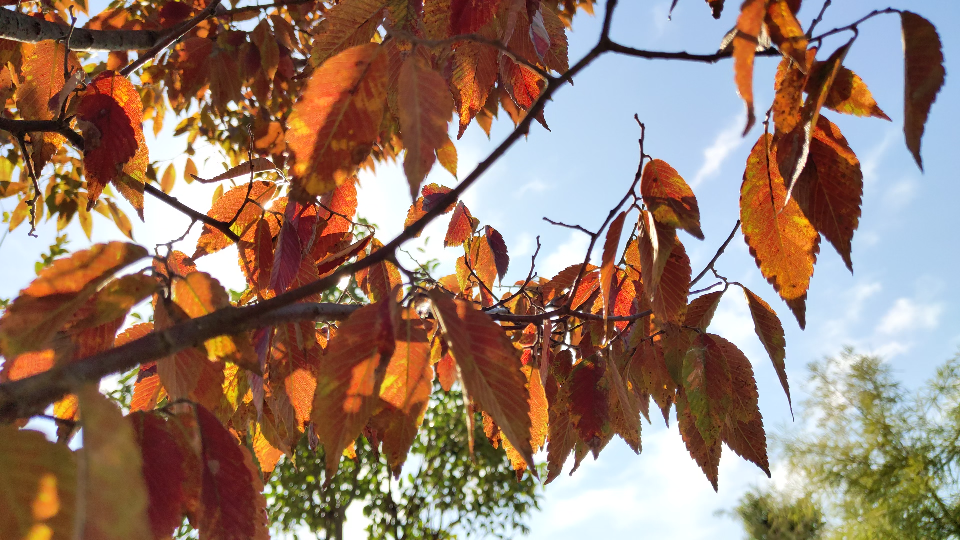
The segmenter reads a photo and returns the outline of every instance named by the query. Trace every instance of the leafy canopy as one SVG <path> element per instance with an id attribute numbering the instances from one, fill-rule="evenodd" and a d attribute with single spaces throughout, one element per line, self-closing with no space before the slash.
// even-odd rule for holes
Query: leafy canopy
<path id="1" fill-rule="evenodd" d="M 804 327 L 805 301 L 823 238 L 852 269 L 852 239 L 858 225 L 863 187 L 859 161 L 828 112 L 886 119 L 865 83 L 843 63 L 861 24 L 878 15 L 899 14 L 905 50 L 905 138 L 919 166 L 923 128 L 944 79 L 942 47 L 934 26 L 917 13 L 877 10 L 847 26 L 815 34 L 819 17 L 805 26 L 796 18 L 800 0 L 746 0 L 720 52 L 700 54 L 637 50 L 608 36 L 618 1 L 607 0 L 598 43 L 582 59 L 568 59 L 567 33 L 578 8 L 593 13 L 594 0 L 290 0 L 269 4 L 118 1 L 79 28 L 65 21 L 81 4 L 58 0 L 0 12 L 0 87 L 5 109 L 0 128 L 9 147 L 0 164 L 0 196 L 17 198 L 9 228 L 33 228 L 45 216 L 64 228 L 76 218 L 89 238 L 93 211 L 107 216 L 132 240 L 132 223 L 118 203 L 131 206 L 142 221 L 146 195 L 169 205 L 204 226 L 195 248 L 174 239 L 154 252 L 127 241 L 101 244 L 57 258 L 0 315 L 0 421 L 20 424 L 52 404 L 63 442 L 84 427 L 84 449 L 74 453 L 7 425 L 2 463 L 39 456 L 7 483 L 17 495 L 2 514 L 4 536 L 74 536 L 76 526 L 106 537 L 168 536 L 185 515 L 203 538 L 262 538 L 268 533 L 262 482 L 304 440 L 322 446 L 328 479 L 360 437 L 399 475 L 430 405 L 432 383 L 464 392 L 467 434 L 473 434 L 477 410 L 485 437 L 504 448 L 517 475 L 535 474 L 534 455 L 545 447 L 549 483 L 572 454 L 577 465 L 618 435 L 638 454 L 651 397 L 667 421 L 673 413 L 690 454 L 716 489 L 722 444 L 769 473 L 765 434 L 751 360 L 709 327 L 719 300 L 733 288 L 742 288 L 758 334 L 789 397 L 782 321 L 766 299 L 719 274 L 714 264 L 740 228 L 761 273 Z M 743 172 L 739 220 L 708 266 L 694 274 L 683 240 L 704 238 L 696 195 L 676 168 L 644 152 L 645 127 L 640 121 L 640 163 L 635 177 L 596 231 L 555 221 L 590 237 L 584 261 L 550 277 L 536 274 L 536 255 L 524 280 L 504 285 L 511 258 L 502 234 L 473 215 L 460 198 L 509 147 L 547 121 L 546 103 L 602 54 L 710 63 L 731 58 L 735 84 L 749 111 L 745 134 L 756 125 L 753 66 L 758 57 L 780 57 L 773 104 Z M 357 218 L 356 174 L 386 160 L 401 160 L 412 199 L 402 234 L 388 240 Z M 170 112 L 191 156 L 199 140 L 221 149 L 231 163 L 225 173 L 204 180 L 190 159 L 182 172 L 152 164 L 143 133 L 147 121 L 159 133 Z M 451 275 L 401 265 L 396 253 L 431 221 L 450 214 L 444 245 L 461 254 Z M 501 111 L 516 127 L 473 172 L 459 171 L 451 118 L 458 118 L 457 137 L 474 122 L 487 132 Z M 234 247 L 248 286 L 232 297 L 214 275 L 198 271 L 196 259 Z M 112 372 L 139 369 L 126 419 L 91 386 Z M 206 213 L 168 195 L 179 181 L 218 184 L 215 200 Z M 423 183 L 436 164 L 462 179 L 453 186 Z M 153 317 L 125 327 L 129 310 L 149 298 Z M 854 36 L 835 51 L 823 50 L 823 38 L 842 32 Z M 324 298 L 343 279 L 352 279 L 360 292 Z M 695 287 L 711 270 L 721 282 L 704 290 Z M 602 241 L 600 267 L 589 264 L 589 252 Z M 719 14 L 724 2 L 708 1 L 703 13 Z"/>

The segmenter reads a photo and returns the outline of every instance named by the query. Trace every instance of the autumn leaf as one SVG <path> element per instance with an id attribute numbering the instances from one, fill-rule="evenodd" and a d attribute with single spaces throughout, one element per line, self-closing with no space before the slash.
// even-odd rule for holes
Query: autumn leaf
<path id="1" fill-rule="evenodd" d="M 626 212 L 620 212 L 611 223 L 605 239 L 601 260 L 600 277 L 600 285 L 603 308 L 604 321 L 611 310 L 611 292 L 615 275 L 615 259 L 624 222 L 626 216 Z"/>
<path id="2" fill-rule="evenodd" d="M 372 302 L 379 302 L 391 297 L 398 299 L 402 282 L 399 270 L 392 262 L 382 261 L 359 271 L 355 274 L 358 285 Z M 371 254 L 384 246 L 375 237 L 371 242 Z M 362 261 L 364 255 L 357 258 Z"/>
<path id="3" fill-rule="evenodd" d="M 444 79 L 440 74 L 433 70 L 423 57 L 415 53 L 405 60 L 400 70 L 399 79 L 399 95 L 398 99 L 400 128 L 405 150 L 404 169 L 410 187 L 411 199 L 416 199 L 420 186 L 436 159 L 436 153 L 448 140 L 447 127 L 453 108 L 453 101 Z"/>
<path id="4" fill-rule="evenodd" d="M 0 350 L 6 358 L 16 357 L 20 353 L 41 348 L 86 300 L 95 293 L 99 285 L 120 269 L 146 256 L 148 251 L 138 245 L 120 242 L 113 242 L 105 244 L 96 244 L 91 249 L 76 252 L 69 257 L 58 259 L 41 273 L 9 306 L 0 318 Z"/>
<path id="5" fill-rule="evenodd" d="M 459 44 L 452 54 L 452 73 L 451 82 L 457 93 L 455 95 L 459 117 L 458 139 L 462 136 L 470 122 L 483 107 L 498 77 L 498 51 L 494 47 L 475 42 L 467 41 Z M 492 27 L 485 27 L 479 31 L 486 38 L 497 39 Z"/>
<path id="6" fill-rule="evenodd" d="M 652 296 L 651 305 L 655 316 L 662 321 L 678 323 L 683 320 L 687 304 L 687 297 L 690 289 L 691 273 L 690 261 L 683 246 L 676 237 L 674 232 L 674 246 L 664 266 L 659 285 Z"/>
<path id="7" fill-rule="evenodd" d="M 491 20 L 498 10 L 501 0 L 450 0 L 450 35 L 467 34 L 475 32 Z"/>
<path id="8" fill-rule="evenodd" d="M 790 396 L 789 385 L 785 368 L 785 340 L 783 327 L 774 310 L 761 298 L 747 288 L 743 287 L 747 300 L 749 309 L 754 323 L 755 331 L 769 356 L 788 399 L 788 404 L 792 412 L 792 401 Z"/>
<path id="9" fill-rule="evenodd" d="M 713 18 L 718 19 L 720 18 L 723 8 L 725 0 L 706 0 L 707 3 L 712 10 L 712 14 Z"/>
<path id="10" fill-rule="evenodd" d="M 531 425 L 530 445 L 534 452 L 539 451 L 545 443 L 548 432 L 548 402 L 542 382 L 540 369 L 527 365 L 521 368 L 527 381 L 526 385 L 529 396 L 528 402 Z M 528 464 L 507 438 L 502 441 L 505 452 L 519 478 L 522 472 L 528 468 Z"/>
<path id="11" fill-rule="evenodd" d="M 204 179 L 199 177 L 194 174 L 192 177 L 195 181 L 202 183 L 218 183 L 223 181 L 240 177 L 251 177 L 251 175 L 261 172 L 278 170 L 278 167 L 270 160 L 266 158 L 256 158 L 251 161 L 246 161 L 210 179 Z M 167 170 L 171 171 L 172 164 Z"/>
<path id="12" fill-rule="evenodd" d="M 0 430 L 0 483 L 3 487 L 4 496 L 0 498 L 0 537 L 13 539 L 42 537 L 67 538 L 72 537 L 75 524 L 76 479 L 77 471 L 75 455 L 66 445 L 49 442 L 43 433 L 31 430 L 22 430 L 13 425 L 1 425 Z"/>
<path id="13" fill-rule="evenodd" d="M 216 201 L 206 214 L 212 218 L 230 225 L 230 230 L 245 240 L 252 241 L 256 230 L 254 226 L 263 212 L 262 208 L 273 196 L 276 192 L 276 185 L 270 182 L 261 181 L 254 182 L 232 188 Z M 197 243 L 197 249 L 192 258 L 197 258 L 204 255 L 214 253 L 230 245 L 232 242 L 222 231 L 205 224 Z"/>
<path id="14" fill-rule="evenodd" d="M 142 471 L 149 502 L 147 511 L 151 529 L 155 538 L 171 537 L 182 522 L 186 507 L 184 484 L 186 480 L 186 468 L 184 450 L 177 442 L 165 420 L 157 414 L 140 412 L 133 412 L 126 418 L 132 426 L 135 439 L 140 451 L 143 466 Z"/>
<path id="15" fill-rule="evenodd" d="M 182 278 L 174 278 L 173 283 L 174 300 L 189 318 L 198 318 L 212 313 L 222 308 L 230 306 L 229 294 L 218 281 L 207 273 L 193 271 Z M 232 336 L 228 335 L 212 338 L 204 342 L 204 347 L 210 360 L 220 360 L 234 363 L 254 373 L 259 373 L 259 367 L 247 334 L 237 334 Z"/>
<path id="16" fill-rule="evenodd" d="M 548 473 L 545 482 L 547 484 L 554 480 L 560 473 L 567 458 L 573 450 L 578 438 L 570 416 L 569 399 L 569 390 L 566 385 L 560 386 L 555 377 L 550 373 L 545 386 L 545 394 L 548 401 L 548 434 L 547 453 Z"/>
<path id="17" fill-rule="evenodd" d="M 196 406 L 195 410 L 202 443 L 202 481 L 201 504 L 196 526 L 202 537 L 220 540 L 267 539 L 265 500 L 261 494 L 262 485 L 249 453 L 217 419 L 212 413 L 201 406 Z"/>
<path id="18" fill-rule="evenodd" d="M 668 424 L 670 408 L 676 400 L 677 386 L 667 367 L 660 342 L 645 338 L 636 348 L 630 360 L 627 379 L 644 393 L 650 395 L 663 413 L 664 421 Z"/>
<path id="19" fill-rule="evenodd" d="M 500 56 L 500 79 L 503 86 L 516 105 L 525 111 L 529 110 L 540 95 L 545 83 L 538 73 L 527 67 L 515 62 L 505 55 Z M 541 124 L 545 124 L 541 113 L 537 119 Z"/>
<path id="20" fill-rule="evenodd" d="M 766 438 L 758 403 L 758 391 L 752 368 L 748 359 L 734 344 L 719 336 L 707 334 L 711 344 L 710 353 L 721 357 L 730 375 L 731 384 L 730 407 L 725 416 L 721 430 L 721 438 L 733 451 L 745 459 L 754 463 L 770 477 L 770 471 L 766 448 Z"/>
<path id="21" fill-rule="evenodd" d="M 460 245 L 467 241 L 472 235 L 479 221 L 472 216 L 468 208 L 461 201 L 458 202 L 450 221 L 444 241 L 444 246 L 447 247 Z"/>
<path id="22" fill-rule="evenodd" d="M 863 117 L 868 116 L 884 119 L 889 121 L 890 119 L 879 107 L 866 85 L 860 77 L 848 68 L 841 66 L 836 75 L 822 106 L 841 113 Z M 812 69 L 816 72 L 820 67 L 817 62 Z"/>
<path id="23" fill-rule="evenodd" d="M 785 57 L 792 58 L 802 72 L 807 72 L 805 60 L 808 41 L 799 22 L 787 0 L 770 0 L 767 9 L 766 21 L 769 31 L 771 40 Z"/>
<path id="24" fill-rule="evenodd" d="M 495 420 L 507 438 L 527 464 L 532 464 L 531 427 L 529 412 L 529 394 L 520 368 L 521 364 L 516 350 L 504 335 L 503 330 L 484 313 L 475 309 L 466 302 L 451 299 L 435 290 L 431 290 L 429 296 L 433 304 L 434 313 L 440 323 L 444 336 L 457 363 L 466 392 L 485 411 Z"/>
<path id="25" fill-rule="evenodd" d="M 444 195 L 451 190 L 446 187 L 434 183 L 423 186 L 421 192 L 421 196 L 415 200 L 409 209 L 403 226 L 407 228 L 420 219 L 435 206 L 435 202 L 439 200 Z M 454 209 L 452 205 L 441 212 L 445 214 Z M 416 233 L 418 238 L 420 233 Z"/>
<path id="26" fill-rule="evenodd" d="M 704 294 L 691 301 L 688 306 L 684 317 L 683 326 L 699 329 L 704 332 L 711 322 L 724 292 L 723 290 L 719 290 Z"/>
<path id="27" fill-rule="evenodd" d="M 608 391 L 611 425 L 612 429 L 620 436 L 635 453 L 639 454 L 641 450 L 641 438 L 640 404 L 636 396 L 632 395 L 627 389 L 627 385 L 622 376 L 613 355 L 607 355 L 607 362 L 605 374 Z"/>
<path id="28" fill-rule="evenodd" d="M 592 358 L 584 358 L 574 365 L 569 377 L 569 392 L 571 419 L 581 440 L 593 451 L 595 458 L 604 444 L 605 432 L 609 431 L 610 407 L 605 376 L 605 361 L 597 355 Z"/>
<path id="29" fill-rule="evenodd" d="M 718 491 L 718 477 L 720 456 L 722 450 L 720 437 L 713 442 L 708 444 L 701 434 L 696 424 L 695 418 L 685 394 L 682 390 L 677 393 L 677 417 L 680 434 L 690 454 L 707 477 L 714 489 Z"/>
<path id="30" fill-rule="evenodd" d="M 771 136 L 765 133 L 758 141 L 752 150 L 748 160 L 741 189 L 740 210 L 743 234 L 758 267 L 763 275 L 793 311 L 801 328 L 805 327 L 805 298 L 819 250 L 819 235 L 804 215 L 795 200 L 786 201 L 786 186 L 777 168 L 767 157 L 776 154 L 776 149 L 771 147 Z"/>
<path id="31" fill-rule="evenodd" d="M 693 236 L 701 240 L 704 238 L 699 224 L 699 211 L 696 199 L 691 189 L 673 167 L 661 160 L 654 159 L 648 162 L 644 168 L 640 187 L 644 202 L 656 221 L 664 225 L 685 230 Z"/>
<path id="32" fill-rule="evenodd" d="M 83 433 L 83 446 L 78 456 L 80 463 L 78 474 L 83 491 L 84 509 L 86 514 L 82 517 L 84 538 L 124 539 L 149 537 L 150 529 L 147 512 L 148 500 L 147 489 L 142 473 L 142 459 L 131 424 L 123 420 L 121 411 L 93 385 L 86 387 L 78 392 Z"/>
<path id="33" fill-rule="evenodd" d="M 798 178 L 794 196 L 800 209 L 817 231 L 825 237 L 837 250 L 849 270 L 853 272 L 851 255 L 853 235 L 859 223 L 861 202 L 863 190 L 863 174 L 858 160 L 837 126 L 825 118 L 820 117 L 810 143 L 809 156 L 805 167 Z"/>
<path id="34" fill-rule="evenodd" d="M 387 56 L 378 44 L 371 43 L 348 49 L 329 59 L 313 73 L 295 106 L 288 122 L 287 145 L 296 155 L 292 169 L 295 186 L 310 195 L 322 195 L 353 177 L 358 166 L 366 159 L 372 144 L 377 139 L 384 109 L 387 81 Z"/>
<path id="35" fill-rule="evenodd" d="M 392 320 L 390 299 L 360 308 L 351 314 L 349 318 L 341 324 L 328 345 L 328 352 L 321 356 L 317 371 L 317 384 L 312 413 L 316 436 L 325 449 L 328 480 L 336 473 L 342 451 L 360 435 L 361 430 L 374 410 L 389 361 L 394 351 L 394 328 Z"/>
<path id="36" fill-rule="evenodd" d="M 769 0 L 744 0 L 736 26 L 736 33 L 733 39 L 733 52 L 735 81 L 740 95 L 747 107 L 747 123 L 743 133 L 747 133 L 755 122 L 753 86 L 753 68 L 756 49 L 763 24 L 767 6 Z"/>
<path id="37" fill-rule="evenodd" d="M 944 60 L 941 41 L 934 26 L 926 19 L 912 12 L 900 11 L 905 58 L 905 98 L 904 131 L 907 145 L 922 172 L 923 168 L 920 152 L 921 140 L 932 104 L 944 83 L 945 77 Z"/>
<path id="38" fill-rule="evenodd" d="M 728 412 L 732 386 L 730 375 L 724 358 L 723 351 L 717 341 L 709 334 L 698 334 L 684 357 L 682 372 L 684 394 L 695 420 L 695 424 L 705 444 L 710 447 L 720 440 L 720 433 L 723 422 Z"/>
<path id="39" fill-rule="evenodd" d="M 638 250 L 640 268 L 643 279 L 644 289 L 650 301 L 652 301 L 658 289 L 666 265 L 677 241 L 677 236 L 672 228 L 657 222 L 654 218 L 652 213 L 642 210 L 639 217 Z"/>
<path id="40" fill-rule="evenodd" d="M 800 120 L 800 114 L 803 103 L 803 95 L 804 87 L 809 79 L 798 67 L 798 65 L 785 56 L 779 64 L 775 80 L 775 95 L 772 107 L 772 115 L 776 133 L 781 135 L 792 132 Z M 812 62 L 816 52 L 816 48 L 807 51 L 807 59 L 808 65 Z"/>
<path id="41" fill-rule="evenodd" d="M 316 66 L 323 64 L 326 60 L 349 48 L 370 42 L 383 18 L 386 0 L 346 0 L 335 5 L 324 13 L 324 20 L 317 29 L 310 56 L 310 61 Z"/>
<path id="42" fill-rule="evenodd" d="M 507 247 L 501 234 L 491 226 L 488 225 L 484 227 L 485 239 L 492 253 L 497 276 L 502 281 L 509 267 L 509 256 L 507 251 Z"/>

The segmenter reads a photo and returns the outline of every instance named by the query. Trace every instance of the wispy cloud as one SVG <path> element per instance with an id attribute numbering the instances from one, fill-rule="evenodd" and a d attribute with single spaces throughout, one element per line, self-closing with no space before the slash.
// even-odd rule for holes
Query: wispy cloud
<path id="1" fill-rule="evenodd" d="M 584 256 L 589 245 L 589 239 L 585 234 L 575 231 L 571 231 L 567 241 L 560 245 L 544 259 L 543 264 L 540 270 L 543 276 L 552 277 L 565 268 L 574 264 L 582 263 Z"/>
<path id="2" fill-rule="evenodd" d="M 936 328 L 943 310 L 943 305 L 939 303 L 921 303 L 915 300 L 901 297 L 897 299 L 894 304 L 884 316 L 877 327 L 877 334 L 894 335 L 917 330 L 930 330 Z"/>
<path id="3" fill-rule="evenodd" d="M 738 148 L 743 139 L 741 134 L 745 119 L 742 115 L 738 115 L 724 130 L 720 132 L 714 140 L 713 144 L 704 150 L 704 162 L 693 178 L 690 186 L 695 187 L 708 178 L 716 174 L 723 163 L 732 152 Z"/>

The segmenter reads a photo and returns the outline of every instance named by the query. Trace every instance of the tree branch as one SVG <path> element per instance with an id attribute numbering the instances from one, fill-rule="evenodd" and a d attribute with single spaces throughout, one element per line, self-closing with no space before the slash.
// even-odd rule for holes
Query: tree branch
<path id="1" fill-rule="evenodd" d="M 17 120 L 0 117 L 0 130 L 6 131 L 16 136 L 24 135 L 28 133 L 45 132 L 53 132 L 63 135 L 73 145 L 82 150 L 83 146 L 83 139 L 81 135 L 71 129 L 66 121 L 54 120 Z"/>
<path id="2" fill-rule="evenodd" d="M 734 237 L 739 228 L 741 223 L 739 219 L 736 222 L 734 227 L 726 239 L 709 262 L 695 278 L 690 282 L 690 288 L 703 278 L 709 270 L 714 269 L 714 265 Z"/>
<path id="3" fill-rule="evenodd" d="M 149 50 L 173 35 L 181 35 L 185 30 L 193 27 L 200 21 L 210 16 L 219 4 L 219 0 L 215 0 L 195 17 L 167 29 L 157 30 L 93 30 L 82 28 L 75 28 L 71 30 L 71 26 L 52 22 L 8 9 L 0 9 L 0 38 L 27 43 L 36 43 L 47 40 L 65 41 L 69 37 L 69 49 L 84 51 L 124 51 Z"/>
<path id="4" fill-rule="evenodd" d="M 240 237 L 230 229 L 229 224 L 218 220 L 191 208 L 182 203 L 176 198 L 165 193 L 150 183 L 144 183 L 144 192 L 149 194 L 160 200 L 196 221 L 199 221 L 221 232 L 234 242 L 240 242 Z"/>

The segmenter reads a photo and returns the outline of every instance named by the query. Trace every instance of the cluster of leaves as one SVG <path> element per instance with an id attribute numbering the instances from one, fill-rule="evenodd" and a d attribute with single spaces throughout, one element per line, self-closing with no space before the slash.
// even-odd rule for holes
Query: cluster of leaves
<path id="1" fill-rule="evenodd" d="M 329 482 L 323 482 L 326 473 L 320 461 L 304 440 L 295 450 L 293 458 L 281 460 L 267 486 L 266 496 L 273 526 L 288 533 L 315 531 L 321 538 L 341 538 L 346 509 L 353 503 L 365 501 L 364 514 L 370 521 L 367 530 L 371 538 L 454 538 L 464 534 L 507 539 L 527 530 L 523 520 L 537 504 L 538 486 L 530 475 L 518 482 L 502 449 L 497 449 L 484 439 L 479 422 L 474 435 L 478 436 L 472 456 L 468 450 L 468 434 L 462 420 L 463 395 L 459 390 L 443 391 L 435 384 L 430 406 L 426 412 L 421 431 L 409 452 L 415 467 L 394 482 L 374 449 L 363 439 L 358 440 L 355 456 L 342 458 L 338 472 Z"/>
<path id="2" fill-rule="evenodd" d="M 84 449 L 77 453 L 13 428 L 0 459 L 15 460 L 23 450 L 38 458 L 13 479 L 17 496 L 2 526 L 17 538 L 38 527 L 67 535 L 76 522 L 126 537 L 169 536 L 186 515 L 203 537 L 254 538 L 267 533 L 261 480 L 301 444 L 322 448 L 327 479 L 334 478 L 343 455 L 357 454 L 357 442 L 383 454 L 389 472 L 399 475 L 428 410 L 433 382 L 463 390 L 469 449 L 476 426 L 507 455 L 519 478 L 532 467 L 534 452 L 547 448 L 547 482 L 557 477 L 571 454 L 576 466 L 619 436 L 638 454 L 651 398 L 668 422 L 673 410 L 686 447 L 716 490 L 722 443 L 769 474 L 765 435 L 751 363 L 734 344 L 708 330 L 719 301 L 733 286 L 742 289 L 758 335 L 789 398 L 783 326 L 772 307 L 754 292 L 717 274 L 713 261 L 695 278 L 678 230 L 703 240 L 697 197 L 673 166 L 643 153 L 635 180 L 596 233 L 575 225 L 592 239 L 584 261 L 548 278 L 531 272 L 500 295 L 510 259 L 502 234 L 473 216 L 459 196 L 507 146 L 454 188 L 422 183 L 436 162 L 456 175 L 456 150 L 448 135 L 450 117 L 459 116 L 459 134 L 474 120 L 486 131 L 501 108 L 518 124 L 507 147 L 542 116 L 549 94 L 603 52 L 617 50 L 607 34 L 616 1 L 610 0 L 598 48 L 569 68 L 565 25 L 582 1 L 512 0 L 345 0 L 330 6 L 320 3 L 240 7 L 209 17 L 214 7 L 176 3 L 119 5 L 93 18 L 91 28 L 139 31 L 189 23 L 174 48 L 133 61 L 117 51 L 89 70 L 94 79 L 80 89 L 80 56 L 51 41 L 5 47 L 0 53 L 27 60 L 5 62 L 18 119 L 2 119 L 23 153 L 20 182 L 3 182 L 4 195 L 16 195 L 33 224 L 39 216 L 39 170 L 54 162 L 46 200 L 64 223 L 103 207 L 127 233 L 130 225 L 109 196 L 113 188 L 142 214 L 144 193 L 156 197 L 205 224 L 192 256 L 171 247 L 145 268 L 118 274 L 147 256 L 146 248 L 123 242 L 101 244 L 56 260 L 6 308 L 0 320 L 0 419 L 21 422 L 53 400 L 62 442 L 84 427 Z M 753 61 L 763 32 L 783 55 L 772 112 L 774 132 L 761 135 L 746 164 L 739 206 L 744 237 L 759 268 L 803 326 L 806 296 L 822 234 L 851 267 L 851 240 L 860 215 L 862 172 L 853 150 L 821 110 L 885 118 L 861 80 L 841 63 L 853 41 L 817 62 L 819 38 L 807 37 L 795 16 L 798 0 L 746 0 L 731 42 L 736 83 L 752 114 Z M 234 167 L 207 182 L 246 181 L 220 193 L 205 215 L 169 197 L 176 171 L 158 179 L 143 139 L 143 119 L 161 123 L 166 104 L 186 116 L 177 131 L 192 145 L 198 135 L 222 145 Z M 355 219 L 357 170 L 401 155 L 413 202 L 402 235 L 385 244 Z M 907 68 L 906 142 L 917 158 L 925 118 L 944 77 L 939 38 L 929 21 L 902 11 Z M 435 278 L 423 267 L 411 272 L 397 261 L 395 250 L 443 213 L 451 215 L 443 243 L 462 252 L 451 275 Z M 127 420 L 81 384 L 140 363 Z M 197 270 L 195 259 L 235 246 L 247 286 L 234 300 L 215 277 Z M 364 296 L 361 302 L 323 297 L 341 278 L 350 278 Z M 154 316 L 119 333 L 132 307 L 150 297 Z M 250 32 L 215 23 L 261 13 L 265 15 Z M 710 269 L 723 287 L 692 288 Z M 35 498 L 59 500 L 56 510 L 36 511 Z M 589 264 L 589 251 L 603 239 L 600 267 Z M 121 466 L 107 480 L 94 461 Z M 126 76 L 147 62 L 136 85 Z M 83 151 L 76 158 L 64 142 Z"/>

